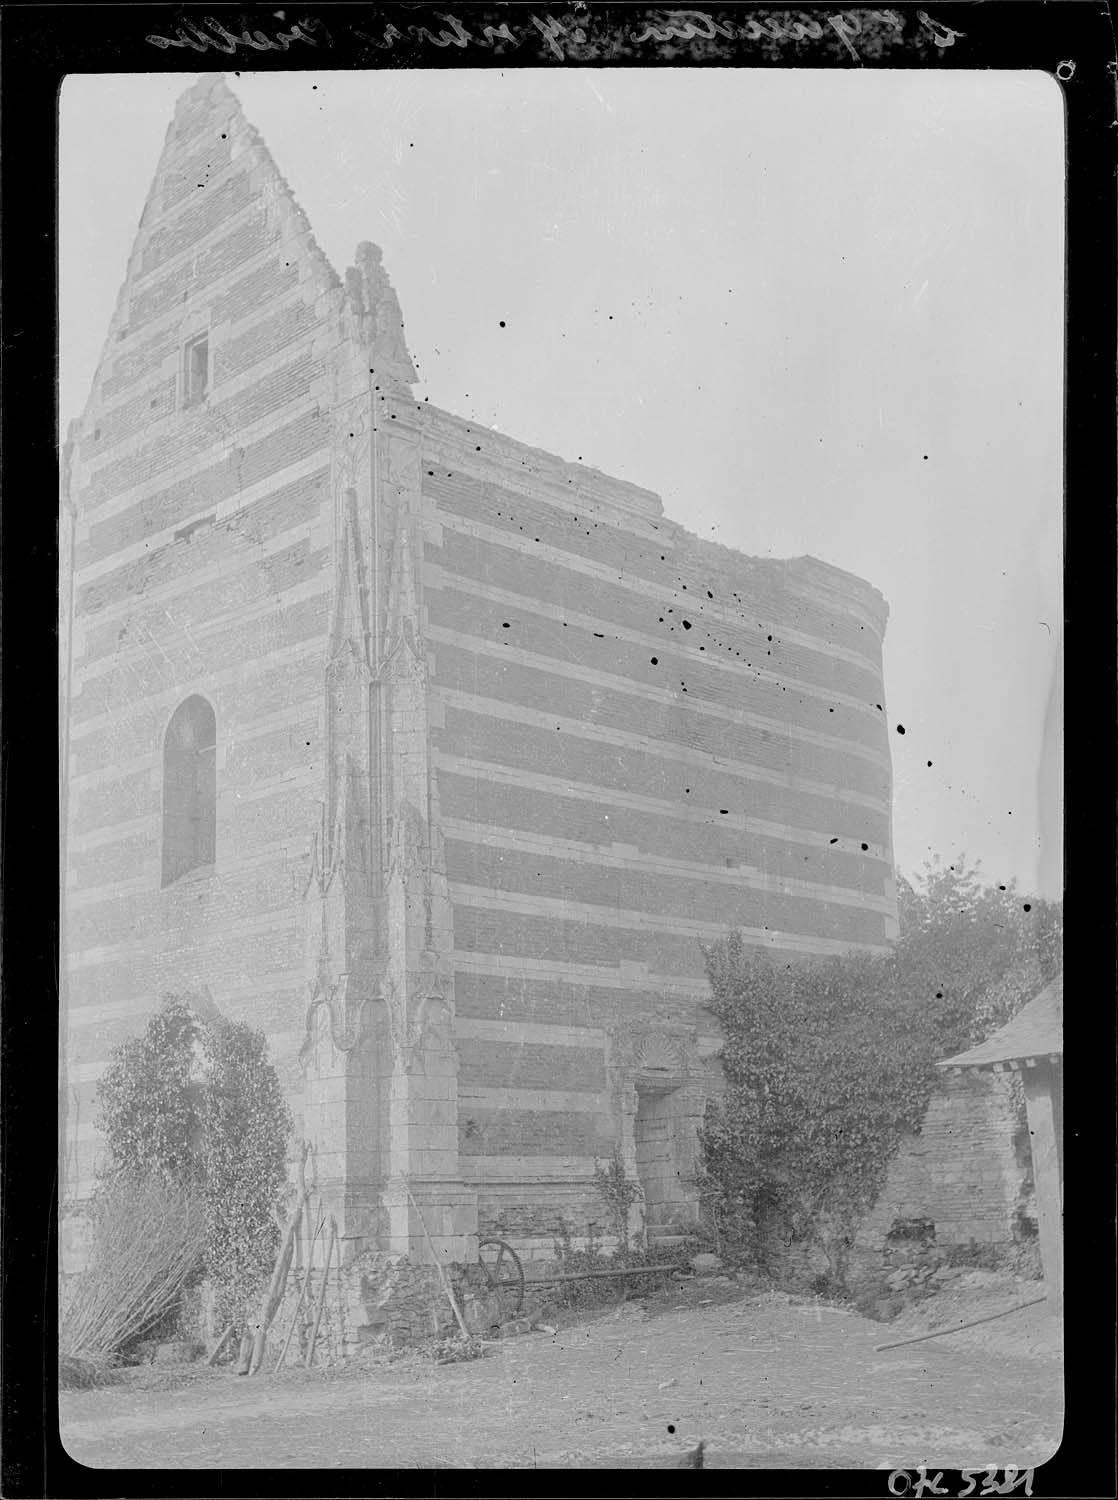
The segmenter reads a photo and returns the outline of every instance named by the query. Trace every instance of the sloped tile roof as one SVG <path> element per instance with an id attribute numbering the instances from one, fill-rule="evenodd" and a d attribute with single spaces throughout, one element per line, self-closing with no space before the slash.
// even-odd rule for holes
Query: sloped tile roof
<path id="1" fill-rule="evenodd" d="M 975 1068 L 990 1067 L 998 1063 L 1007 1063 L 1062 1055 L 1062 972 L 1010 1021 L 977 1046 L 937 1064 L 942 1068 Z"/>

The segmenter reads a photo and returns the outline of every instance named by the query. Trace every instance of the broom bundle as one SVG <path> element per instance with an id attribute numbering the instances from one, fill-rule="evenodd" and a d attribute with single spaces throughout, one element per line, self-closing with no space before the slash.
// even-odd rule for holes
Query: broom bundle
<path id="1" fill-rule="evenodd" d="M 74 1365 L 99 1366 L 118 1357 L 122 1349 L 156 1326 L 173 1309 L 201 1257 L 205 1240 L 205 1217 L 202 1202 L 188 1192 L 155 1178 L 118 1178 L 100 1192 L 93 1207 L 93 1245 L 90 1265 L 76 1278 L 60 1314 L 59 1358 Z"/>

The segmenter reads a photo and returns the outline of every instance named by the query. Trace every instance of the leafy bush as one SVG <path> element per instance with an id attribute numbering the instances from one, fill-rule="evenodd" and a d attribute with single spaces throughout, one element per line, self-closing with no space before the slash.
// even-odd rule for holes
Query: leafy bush
<path id="1" fill-rule="evenodd" d="M 98 1190 L 90 1206 L 94 1226 L 90 1265 L 75 1280 L 60 1315 L 59 1345 L 63 1379 L 74 1385 L 91 1384 L 135 1342 L 160 1324 L 176 1306 L 181 1293 L 201 1259 L 205 1236 L 204 1204 L 195 1193 L 154 1176 L 143 1177 L 121 1173 Z"/>
<path id="2" fill-rule="evenodd" d="M 638 1194 L 638 1185 L 627 1176 L 620 1148 L 616 1147 L 608 1165 L 597 1164 L 594 1173 L 595 1186 L 612 1221 L 620 1246 L 627 1250 L 629 1246 L 629 1212 Z"/>
<path id="3" fill-rule="evenodd" d="M 202 1205 L 205 1240 L 202 1266 L 216 1289 L 219 1315 L 240 1325 L 249 1315 L 249 1302 L 273 1266 L 280 1234 L 275 1212 L 286 1188 L 286 1143 L 293 1126 L 277 1075 L 268 1060 L 265 1037 L 246 1026 L 224 1021 L 199 1022 L 180 999 L 170 999 L 151 1019 L 144 1034 L 118 1047 L 97 1089 L 102 1124 L 112 1161 L 107 1181 L 142 1173 L 196 1194 Z"/>
<path id="4" fill-rule="evenodd" d="M 121 1044 L 113 1053 L 97 1088 L 101 1124 L 114 1170 L 137 1175 L 155 1175 L 185 1187 L 199 1184 L 203 1181 L 201 1085 L 196 1075 L 199 1028 L 186 1006 L 180 1000 L 169 1000 L 150 1020 L 144 1033 Z"/>

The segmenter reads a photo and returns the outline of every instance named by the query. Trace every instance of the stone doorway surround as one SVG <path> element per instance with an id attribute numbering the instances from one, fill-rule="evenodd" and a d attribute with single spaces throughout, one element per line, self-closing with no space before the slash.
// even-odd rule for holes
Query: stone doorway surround
<path id="1" fill-rule="evenodd" d="M 698 1133 L 704 1107 L 705 1093 L 690 1036 L 666 1031 L 649 1031 L 636 1035 L 620 1064 L 622 1152 L 628 1174 L 641 1190 L 631 1213 L 630 1228 L 634 1238 L 646 1237 L 651 1244 L 659 1237 L 688 1230 L 697 1223 L 699 1207 L 695 1179 L 698 1166 Z"/>

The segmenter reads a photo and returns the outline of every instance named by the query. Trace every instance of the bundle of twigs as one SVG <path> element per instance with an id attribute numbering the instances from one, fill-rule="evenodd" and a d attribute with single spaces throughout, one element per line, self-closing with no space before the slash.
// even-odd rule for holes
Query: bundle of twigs
<path id="1" fill-rule="evenodd" d="M 205 1238 L 205 1219 L 201 1202 L 185 1191 L 157 1179 L 119 1178 L 100 1191 L 93 1206 L 93 1244 L 90 1265 L 76 1280 L 60 1319 L 59 1352 L 64 1368 L 92 1370 L 116 1359 L 123 1348 L 157 1325 L 172 1310 L 201 1255 Z"/>

